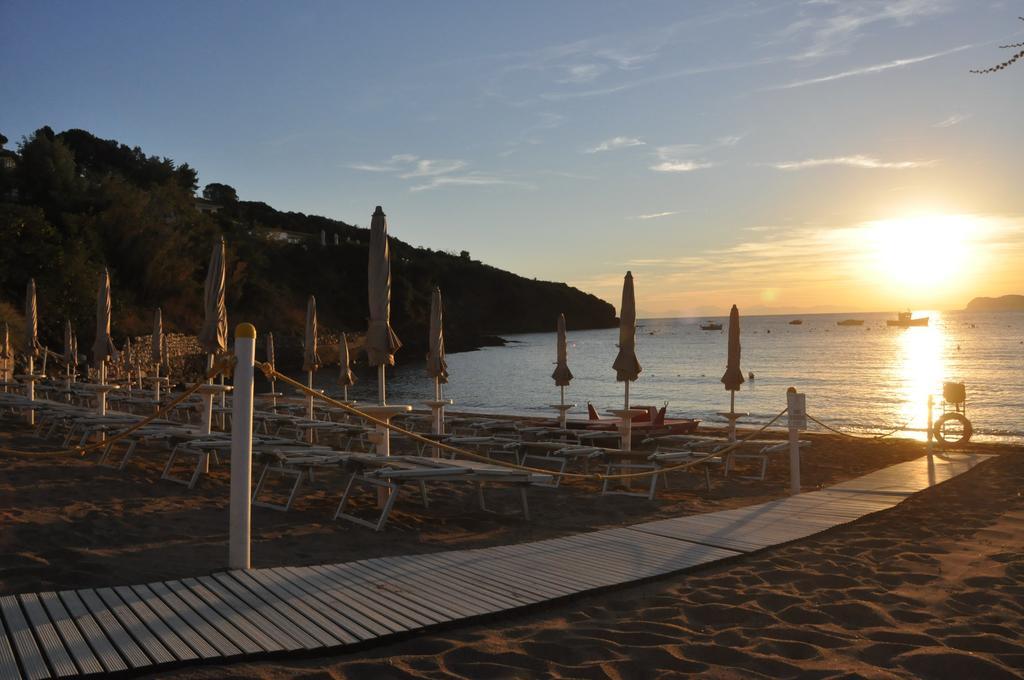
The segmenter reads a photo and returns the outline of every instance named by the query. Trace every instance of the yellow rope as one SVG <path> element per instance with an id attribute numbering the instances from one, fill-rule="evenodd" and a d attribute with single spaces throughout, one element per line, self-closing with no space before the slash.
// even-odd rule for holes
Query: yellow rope
<path id="1" fill-rule="evenodd" d="M 879 439 L 887 437 L 897 432 L 904 430 L 914 419 L 909 420 L 903 425 L 883 434 L 877 435 L 857 435 L 841 431 L 828 425 L 812 416 L 808 415 L 808 419 L 829 431 L 851 439 Z"/>
<path id="2" fill-rule="evenodd" d="M 115 442 L 142 428 L 165 415 L 200 389 L 205 383 L 201 381 L 196 384 L 146 418 L 134 424 L 127 429 L 101 441 L 86 445 L 61 450 L 45 451 L 24 451 L 4 448 L 0 448 L 0 455 L 30 457 L 53 457 L 77 454 L 83 456 L 90 451 L 111 445 Z M 225 354 L 218 358 L 213 367 L 206 375 L 206 379 L 210 380 L 222 372 L 230 372 L 234 357 Z"/>
<path id="3" fill-rule="evenodd" d="M 544 474 L 556 474 L 562 477 L 595 480 L 599 481 L 645 477 L 687 468 L 703 463 L 711 458 L 723 456 L 734 450 L 747 440 L 762 432 L 779 419 L 787 410 L 782 411 L 762 427 L 724 449 L 674 466 L 660 468 L 645 472 L 615 474 L 555 472 L 551 470 L 520 465 L 490 458 L 481 454 L 434 440 L 375 417 L 343 402 L 331 398 L 321 392 L 314 390 L 282 373 L 278 372 L 271 364 L 257 361 L 256 365 L 268 379 L 276 379 L 290 385 L 298 390 L 344 410 L 360 418 L 422 443 L 460 455 L 473 458 L 506 468 Z"/>

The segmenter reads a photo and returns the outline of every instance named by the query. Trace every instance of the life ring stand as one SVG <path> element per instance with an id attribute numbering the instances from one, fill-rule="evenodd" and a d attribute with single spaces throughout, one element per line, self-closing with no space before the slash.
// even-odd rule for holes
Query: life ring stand
<path id="1" fill-rule="evenodd" d="M 973 427 L 970 420 L 962 413 L 958 412 L 950 412 L 942 415 L 933 423 L 932 433 L 934 437 L 940 444 L 948 446 L 955 446 L 965 444 L 969 441 L 973 434 Z M 955 441 L 947 441 L 944 436 L 943 431 L 943 426 L 949 421 L 954 421 L 958 422 L 962 425 L 963 431 L 961 437 Z"/>

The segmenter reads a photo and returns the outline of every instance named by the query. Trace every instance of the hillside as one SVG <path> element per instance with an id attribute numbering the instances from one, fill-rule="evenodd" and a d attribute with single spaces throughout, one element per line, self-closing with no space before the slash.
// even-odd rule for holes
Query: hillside
<path id="1" fill-rule="evenodd" d="M 1024 295 L 1005 295 L 996 298 L 986 297 L 977 297 L 971 300 L 966 307 L 966 311 L 981 312 L 1024 311 Z"/>
<path id="2" fill-rule="evenodd" d="M 41 340 L 59 348 L 65 317 L 73 320 L 83 345 L 93 340 L 96 274 L 107 265 L 112 277 L 115 339 L 149 333 L 153 308 L 162 306 L 166 329 L 186 333 L 197 332 L 202 316 L 202 287 L 211 246 L 220 233 L 228 240 L 228 322 L 252 321 L 262 333 L 270 329 L 283 340 L 301 335 L 307 294 L 316 294 L 323 332 L 364 332 L 368 315 L 366 276 L 369 230 L 320 216 L 278 211 L 263 202 L 240 201 L 228 184 L 207 184 L 204 201 L 195 199 L 197 173 L 192 167 L 74 129 L 57 134 L 45 127 L 20 143 L 18 154 L 5 150 L 0 169 L 0 237 L 7 246 L 0 251 L 0 299 L 9 303 L 0 309 L 8 318 L 22 308 L 26 281 L 33 276 L 38 280 Z M 558 313 L 564 312 L 571 328 L 609 327 L 615 323 L 613 306 L 564 283 L 531 280 L 471 259 L 469 253 L 453 254 L 414 246 L 392 238 L 393 325 L 406 346 L 399 358 L 419 358 L 424 348 L 431 286 L 440 285 L 445 298 L 447 336 L 451 352 L 481 345 L 489 335 L 553 330 Z M 375 206 L 367 204 L 367 219 Z"/>

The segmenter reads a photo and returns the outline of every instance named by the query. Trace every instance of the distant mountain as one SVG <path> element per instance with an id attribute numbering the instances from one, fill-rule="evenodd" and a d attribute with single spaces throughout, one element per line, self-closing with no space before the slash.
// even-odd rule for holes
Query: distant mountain
<path id="1" fill-rule="evenodd" d="M 1024 311 L 1024 295 L 1005 295 L 996 298 L 986 297 L 977 297 L 971 300 L 966 307 L 966 311 L 979 312 Z"/>
<path id="2" fill-rule="evenodd" d="M 230 327 L 240 321 L 254 322 L 259 332 L 274 331 L 283 349 L 302 335 L 307 295 L 316 295 L 323 334 L 365 332 L 368 314 L 367 291 L 368 229 L 320 216 L 279 211 L 260 201 L 241 201 L 229 184 L 207 184 L 200 199 L 195 168 L 75 129 L 57 133 L 45 126 L 20 142 L 17 153 L 0 149 L 0 302 L 0 318 L 18 326 L 28 279 L 35 276 L 39 299 L 39 329 L 42 341 L 52 347 L 61 347 L 65 318 L 73 321 L 84 347 L 92 344 L 97 276 L 104 265 L 111 270 L 115 342 L 150 332 L 153 310 L 160 305 L 166 330 L 194 335 L 201 325 L 203 283 L 212 245 L 223 234 L 227 244 L 227 303 Z M 558 314 L 563 312 L 571 329 L 611 327 L 616 323 L 614 306 L 564 283 L 533 280 L 481 263 L 466 252 L 441 252 L 391 239 L 393 290 L 392 323 L 403 344 L 400 360 L 421 359 L 426 349 L 431 288 L 443 289 L 447 347 L 452 352 L 495 343 L 494 335 L 555 330 Z M 367 221 L 376 203 L 368 199 L 365 214 Z"/>

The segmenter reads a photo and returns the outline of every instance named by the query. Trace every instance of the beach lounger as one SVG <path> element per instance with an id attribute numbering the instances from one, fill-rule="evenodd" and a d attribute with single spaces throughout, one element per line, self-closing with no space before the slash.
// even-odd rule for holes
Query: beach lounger
<path id="1" fill-rule="evenodd" d="M 263 444 L 254 446 L 253 455 L 264 464 L 252 494 L 252 505 L 283 511 L 288 511 L 292 505 L 304 479 L 313 482 L 316 469 L 326 467 L 336 468 L 345 458 L 345 454 L 322 447 L 294 445 L 285 446 L 279 445 Z M 260 493 L 264 490 L 268 482 L 276 476 L 293 479 L 285 504 L 274 503 L 268 500 L 259 500 Z"/>
<path id="2" fill-rule="evenodd" d="M 425 507 L 429 504 L 426 485 L 431 482 L 463 482 L 476 484 L 478 502 L 481 510 L 490 512 L 486 505 L 483 487 L 488 484 L 512 485 L 519 488 L 523 518 L 530 519 L 526 488 L 535 483 L 548 483 L 550 476 L 502 467 L 476 461 L 436 459 L 413 456 L 380 456 L 365 454 L 347 454 L 346 465 L 352 473 L 334 516 L 378 531 L 384 527 L 397 499 L 400 488 L 405 484 L 417 484 Z M 368 520 L 345 511 L 357 484 L 385 490 L 386 496 L 379 514 L 375 520 Z"/>

